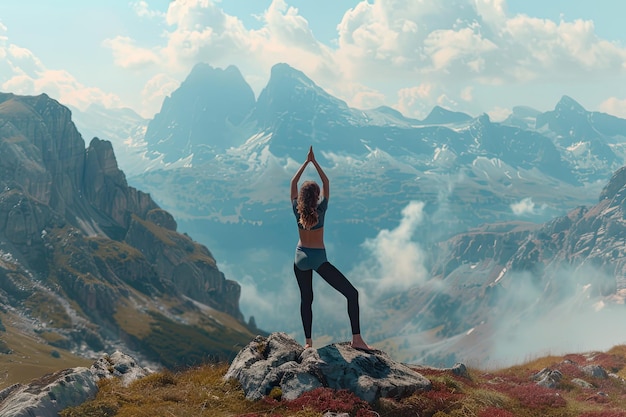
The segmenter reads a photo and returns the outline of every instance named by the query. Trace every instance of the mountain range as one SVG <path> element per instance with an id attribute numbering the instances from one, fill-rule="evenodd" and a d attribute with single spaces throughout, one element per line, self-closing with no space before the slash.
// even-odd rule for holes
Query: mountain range
<path id="1" fill-rule="evenodd" d="M 87 146 L 72 121 L 70 110 L 45 94 L 34 97 L 0 94 L 0 324 L 1 348 L 7 357 L 31 358 L 23 352 L 35 346 L 48 346 L 57 356 L 75 354 L 85 357 L 104 351 L 119 349 L 131 352 L 157 366 L 180 366 L 210 359 L 227 359 L 237 352 L 237 345 L 247 342 L 257 330 L 245 323 L 239 307 L 240 285 L 220 272 L 211 251 L 187 235 L 177 232 L 176 220 L 147 194 L 128 185 L 124 174 L 118 167 L 111 142 L 93 138 Z M 14 334 L 29 338 L 28 345 Z"/>
<path id="2" fill-rule="evenodd" d="M 167 274 L 159 282 L 175 286 L 187 297 L 231 315 L 244 336 L 257 327 L 299 334 L 298 297 L 290 266 L 297 235 L 287 193 L 289 181 L 312 145 L 331 180 L 333 192 L 327 219 L 326 240 L 330 258 L 360 289 L 364 329 L 372 342 L 401 358 L 439 364 L 462 360 L 507 362 L 539 349 L 557 349 L 571 334 L 555 339 L 543 337 L 541 324 L 546 317 L 561 320 L 566 330 L 574 317 L 587 324 L 575 313 L 612 314 L 621 294 L 620 259 L 623 232 L 619 226 L 626 120 L 585 109 L 569 96 L 563 96 L 553 110 L 543 112 L 519 105 L 506 120 L 494 122 L 485 114 L 475 117 L 436 106 L 424 120 L 411 119 L 388 107 L 365 110 L 352 108 L 320 87 L 300 71 L 285 64 L 274 65 L 267 85 L 257 98 L 236 67 L 221 69 L 198 63 L 151 121 L 127 111 L 92 108 L 84 112 L 72 111 L 78 130 L 96 136 L 105 131 L 107 141 L 93 139 L 94 146 L 113 146 L 127 177 L 108 159 L 116 184 L 150 193 L 148 212 L 132 209 L 134 224 L 170 224 L 168 231 L 210 250 L 213 267 L 241 285 L 240 306 L 211 305 L 224 295 L 217 293 L 215 300 L 192 298 L 200 293 Z M 348 337 L 344 306 L 332 291 L 322 286 L 316 288 L 314 332 L 322 339 Z M 136 232 L 130 223 L 90 214 L 89 223 L 100 228 L 88 231 L 147 251 L 149 247 L 129 238 Z M 100 192 L 83 192 L 98 207 L 109 204 Z M 147 256 L 148 263 L 159 265 L 160 253 Z M 168 220 L 145 217 L 153 209 Z M 254 315 L 255 323 L 246 324 L 244 317 Z"/>
<path id="3" fill-rule="evenodd" d="M 603 188 L 624 162 L 626 120 L 585 109 L 570 96 L 563 96 L 552 110 L 543 112 L 524 106 L 515 107 L 508 118 L 496 123 L 485 114 L 474 116 L 437 107 L 423 120 L 406 117 L 388 106 L 367 110 L 355 109 L 325 91 L 300 71 L 285 64 L 274 65 L 268 83 L 256 99 L 237 67 L 220 69 L 198 63 L 176 91 L 164 101 L 161 111 L 147 123 L 144 137 L 110 138 L 116 147 L 134 152 L 129 181 L 136 187 L 149 191 L 156 201 L 174 215 L 180 227 L 211 248 L 225 270 L 242 285 L 242 310 L 245 315 L 254 315 L 260 328 L 299 333 L 299 322 L 283 311 L 297 311 L 297 292 L 290 269 L 296 237 L 287 194 L 289 180 L 312 145 L 332 182 L 333 196 L 327 222 L 326 239 L 332 261 L 359 285 L 371 303 L 364 313 L 367 321 L 383 320 L 373 307 L 381 303 L 390 304 L 390 315 L 404 318 L 385 328 L 394 329 L 390 334 L 376 334 L 375 340 L 414 348 L 414 336 L 439 326 L 447 304 L 441 301 L 441 294 L 423 290 L 425 281 L 452 275 L 447 281 L 456 281 L 460 271 L 442 273 L 442 265 L 474 265 L 455 252 L 469 255 L 472 251 L 456 249 L 448 241 L 478 228 L 529 229 L 563 216 L 575 208 L 594 206 Z M 321 287 L 317 331 L 334 338 L 347 336 L 341 307 L 331 292 Z M 444 338 L 472 329 L 489 314 L 489 304 L 482 305 L 472 319 L 462 315 L 440 335 Z M 497 264 L 489 264 L 484 270 L 474 267 L 464 274 L 480 288 L 489 282 L 487 278 L 499 274 Z M 433 301 L 440 304 L 435 319 L 406 305 L 431 306 Z M 401 303 L 396 299 L 394 292 L 420 294 Z M 449 297 L 452 304 L 464 296 L 459 290 Z M 404 212 L 419 206 L 419 216 L 411 217 Z M 408 320 L 415 323 L 400 331 L 399 326 Z M 415 356 L 416 352 L 403 351 L 402 355 Z M 410 336 L 394 337 L 395 332 Z"/>
<path id="4" fill-rule="evenodd" d="M 137 158 L 128 164 L 132 183 L 151 192 L 178 219 L 206 220 L 218 228 L 223 224 L 265 224 L 280 228 L 289 209 L 282 203 L 291 168 L 303 158 L 309 145 L 317 149 L 319 158 L 333 175 L 336 205 L 351 215 L 343 216 L 345 230 L 365 219 L 373 219 L 374 229 L 390 227 L 398 221 L 400 208 L 414 198 L 425 202 L 432 221 L 422 236 L 440 238 L 486 222 L 522 219 L 543 222 L 580 204 L 590 204 L 614 171 L 620 167 L 626 153 L 623 144 L 625 120 L 601 113 L 587 111 L 572 99 L 564 95 L 553 111 L 542 112 L 518 106 L 506 120 L 495 124 L 485 114 L 475 117 L 437 107 L 423 120 L 411 119 L 388 107 L 366 110 L 354 109 L 324 91 L 301 72 L 284 64 L 276 64 L 266 87 L 255 101 L 252 91 L 236 68 L 216 69 L 200 63 L 175 92 L 164 101 L 162 109 L 148 124 L 144 136 L 133 139 L 111 140 L 125 150 L 132 147 Z M 341 233 L 362 241 L 369 235 L 354 227 Z M 255 231 L 245 229 L 236 235 L 244 238 Z M 349 247 L 356 243 L 351 239 L 340 244 Z M 202 227 L 189 226 L 189 230 L 206 229 Z"/>

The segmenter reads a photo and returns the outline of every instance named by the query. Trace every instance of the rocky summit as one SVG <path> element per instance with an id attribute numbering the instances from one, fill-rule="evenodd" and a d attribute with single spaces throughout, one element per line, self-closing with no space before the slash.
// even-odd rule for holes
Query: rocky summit
<path id="1" fill-rule="evenodd" d="M 311 348 L 305 349 L 285 333 L 271 333 L 269 337 L 257 336 L 242 350 L 232 362 L 224 378 L 229 379 L 238 379 L 248 399 L 257 400 L 271 394 L 273 390 L 279 390 L 282 398 L 289 400 L 296 399 L 305 392 L 321 387 L 328 387 L 336 390 L 347 389 L 353 392 L 360 398 L 371 403 L 382 397 L 404 398 L 416 392 L 431 389 L 431 382 L 410 367 L 394 361 L 386 354 L 380 350 L 365 351 L 351 348 L 349 343 L 337 343 L 328 345 L 318 349 Z"/>
<path id="2" fill-rule="evenodd" d="M 210 251 L 187 235 L 177 232 L 177 224 L 172 215 L 159 207 L 149 195 L 128 185 L 124 174 L 119 168 L 110 142 L 93 137 L 88 148 L 73 123 L 68 109 L 44 94 L 34 98 L 0 93 L 0 268 L 0 335 L 8 328 L 35 338 L 38 343 L 87 355 L 119 347 L 155 364 L 171 366 L 232 357 L 254 335 L 244 322 L 239 307 L 240 285 L 224 276 Z M 2 346 L 5 352 L 16 351 L 10 339 L 3 337 Z"/>

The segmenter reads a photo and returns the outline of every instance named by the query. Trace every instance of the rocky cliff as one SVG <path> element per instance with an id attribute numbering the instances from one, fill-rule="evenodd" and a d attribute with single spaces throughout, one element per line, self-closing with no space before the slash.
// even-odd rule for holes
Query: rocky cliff
<path id="1" fill-rule="evenodd" d="M 490 274 L 497 276 L 508 273 L 527 271 L 532 272 L 538 279 L 545 280 L 548 284 L 554 272 L 567 267 L 572 272 L 590 267 L 597 273 L 589 277 L 597 293 L 604 295 L 612 294 L 624 288 L 624 279 L 626 275 L 626 247 L 623 242 L 626 237 L 626 166 L 615 172 L 600 194 L 598 203 L 591 207 L 582 206 L 573 209 L 563 216 L 558 217 L 542 225 L 535 225 L 519 223 L 509 223 L 485 226 L 456 236 L 443 244 L 441 253 L 446 255 L 445 263 L 438 263 L 435 269 L 436 275 L 447 277 L 464 264 L 479 263 L 489 261 L 493 269 Z"/>
<path id="2" fill-rule="evenodd" d="M 511 222 L 485 225 L 457 235 L 430 248 L 432 256 L 427 263 L 432 277 L 430 281 L 384 301 L 376 319 L 385 322 L 384 330 L 377 333 L 376 338 L 394 337 L 396 344 L 404 339 L 409 360 L 435 360 L 447 363 L 470 357 L 485 363 L 496 355 L 496 347 L 506 345 L 506 355 L 512 356 L 517 353 L 515 345 L 527 355 L 535 346 L 543 346 L 547 349 L 556 349 L 570 339 L 582 343 L 587 339 L 600 343 L 619 331 L 613 321 L 623 314 L 622 306 L 626 296 L 626 166 L 616 171 L 600 194 L 596 205 L 575 207 L 564 215 L 542 224 Z M 422 347 L 417 348 L 409 335 L 418 331 L 431 333 L 429 347 L 421 338 Z M 594 338 L 582 337 L 597 327 L 599 322 L 606 323 L 607 328 Z M 582 336 L 576 337 L 570 330 L 575 328 Z M 385 313 L 389 308 L 394 314 Z"/>
<path id="3" fill-rule="evenodd" d="M 73 123 L 68 109 L 45 95 L 29 97 L 0 93 L 0 266 L 0 300 L 5 314 L 29 319 L 20 327 L 25 331 L 33 331 L 46 342 L 62 348 L 96 352 L 109 345 L 121 345 L 160 364 L 171 365 L 188 363 L 206 359 L 230 357 L 236 350 L 235 345 L 247 342 L 252 335 L 244 322 L 238 306 L 240 287 L 220 272 L 210 251 L 187 235 L 178 233 L 176 221 L 146 194 L 128 185 L 124 174 L 119 168 L 110 142 L 94 138 L 87 147 Z"/>

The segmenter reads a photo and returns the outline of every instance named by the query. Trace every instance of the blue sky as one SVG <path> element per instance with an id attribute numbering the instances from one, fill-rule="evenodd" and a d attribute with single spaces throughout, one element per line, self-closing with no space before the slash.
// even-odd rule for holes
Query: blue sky
<path id="1" fill-rule="evenodd" d="M 0 91 L 21 94 L 46 93 L 64 103 L 84 109 L 92 102 L 111 107 L 130 107 L 145 117 L 152 117 L 166 97 L 176 88 L 198 61 L 218 67 L 236 65 L 257 94 L 266 85 L 272 65 L 283 61 L 300 70 L 329 92 L 360 109 L 389 105 L 411 117 L 424 118 L 435 105 L 476 115 L 487 112 L 496 120 L 505 117 L 514 105 L 526 105 L 545 111 L 553 108 L 562 95 L 569 95 L 587 108 L 626 117 L 626 31 L 621 29 L 626 3 L 606 0 L 507 0 L 224 0 L 66 1 L 25 0 L 0 2 Z"/>

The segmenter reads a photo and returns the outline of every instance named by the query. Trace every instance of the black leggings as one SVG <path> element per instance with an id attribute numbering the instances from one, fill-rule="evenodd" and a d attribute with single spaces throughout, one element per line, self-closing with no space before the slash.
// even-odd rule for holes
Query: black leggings
<path id="1" fill-rule="evenodd" d="M 347 300 L 348 313 L 351 325 L 352 334 L 360 334 L 359 314 L 358 291 L 338 269 L 328 262 L 325 262 L 315 270 L 323 279 L 335 289 L 345 296 Z M 312 329 L 312 305 L 313 299 L 312 276 L 313 270 L 301 270 L 294 263 L 294 270 L 300 290 L 301 296 L 301 304 L 300 308 L 305 337 L 310 340 Z"/>

